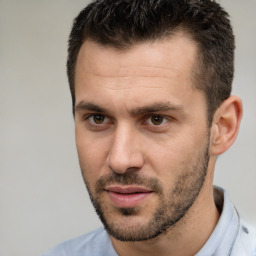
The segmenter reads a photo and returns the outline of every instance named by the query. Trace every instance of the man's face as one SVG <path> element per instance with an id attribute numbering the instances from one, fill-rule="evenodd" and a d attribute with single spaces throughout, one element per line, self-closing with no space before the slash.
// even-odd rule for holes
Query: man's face
<path id="1" fill-rule="evenodd" d="M 204 94 L 193 86 L 193 66 L 196 55 L 196 43 L 180 34 L 170 39 L 151 43 L 142 43 L 134 46 L 130 49 L 122 51 L 108 47 L 102 47 L 89 41 L 84 43 L 79 52 L 76 69 L 75 84 L 76 107 L 75 112 L 76 141 L 81 170 L 92 201 L 101 219 L 109 233 L 117 239 L 125 241 L 136 241 L 148 239 L 159 235 L 178 221 L 182 219 L 196 199 L 204 183 L 209 158 L 208 154 L 209 134 L 207 123 L 207 108 Z"/>

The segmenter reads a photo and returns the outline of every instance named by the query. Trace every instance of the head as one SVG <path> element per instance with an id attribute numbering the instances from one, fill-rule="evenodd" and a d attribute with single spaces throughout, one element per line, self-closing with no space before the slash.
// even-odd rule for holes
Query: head
<path id="1" fill-rule="evenodd" d="M 229 99 L 233 74 L 233 53 L 234 45 L 232 31 L 226 14 L 219 5 L 211 1 L 117 0 L 94 1 L 78 15 L 74 23 L 69 42 L 68 73 L 76 125 L 76 141 L 81 170 L 92 201 L 97 212 L 109 233 L 117 239 L 125 241 L 136 241 L 150 239 L 174 227 L 186 217 L 196 203 L 200 205 L 200 209 L 209 208 L 206 201 L 199 200 L 202 191 L 210 191 L 212 186 L 214 156 L 225 150 L 234 139 L 237 132 L 237 121 L 230 125 L 236 116 L 236 100 Z M 223 143 L 223 137 L 231 139 L 227 143 Z M 220 104 L 222 111 L 218 111 Z"/>
<path id="2" fill-rule="evenodd" d="M 198 50 L 193 70 L 195 82 L 194 86 L 204 92 L 207 99 L 208 115 L 209 124 L 211 123 L 214 112 L 223 101 L 229 97 L 231 92 L 234 68 L 234 38 L 228 15 L 215 1 L 207 0 L 202 1 L 200 0 L 156 0 L 126 1 L 120 0 L 114 1 L 110 0 L 100 1 L 94 1 L 85 8 L 76 18 L 70 35 L 68 52 L 67 71 L 72 98 L 73 108 L 75 105 L 75 82 L 74 82 L 76 62 L 78 53 L 83 43 L 87 40 L 91 40 L 100 45 L 112 47 L 119 49 L 127 49 L 138 43 L 145 42 L 150 42 L 172 37 L 178 31 L 182 31 L 197 43 Z"/>

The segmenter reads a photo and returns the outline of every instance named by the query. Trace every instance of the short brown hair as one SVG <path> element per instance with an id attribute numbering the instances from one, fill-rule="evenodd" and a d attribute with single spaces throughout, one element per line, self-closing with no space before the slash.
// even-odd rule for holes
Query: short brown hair
<path id="1" fill-rule="evenodd" d="M 234 47 L 235 49 L 234 37 L 228 14 L 219 4 L 214 1 L 208 0 L 96 0 L 91 3 L 84 9 L 80 13 L 74 21 L 69 41 L 67 67 L 67 71 L 72 99 L 73 109 L 75 104 L 75 86 L 74 81 L 76 61 L 81 46 L 85 40 L 89 39 L 101 45 L 109 46 L 121 49 L 127 49 L 136 43 L 163 39 L 171 36 L 176 31 L 180 29 L 186 32 L 198 45 L 198 54 L 194 69 L 195 81 L 195 85 L 198 89 L 203 90 L 207 98 L 209 123 L 211 124 L 212 116 L 221 103 L 230 96 L 232 85 L 234 69 Z"/>

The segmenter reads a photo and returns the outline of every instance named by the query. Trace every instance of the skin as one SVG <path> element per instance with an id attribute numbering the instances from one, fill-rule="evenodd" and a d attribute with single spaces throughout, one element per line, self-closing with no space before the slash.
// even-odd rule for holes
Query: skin
<path id="1" fill-rule="evenodd" d="M 91 197 L 100 206 L 109 227 L 132 240 L 140 240 L 138 233 L 148 232 L 153 225 L 155 213 L 161 209 L 166 211 L 165 215 L 175 222 L 161 234 L 149 240 L 133 242 L 126 242 L 110 232 L 110 236 L 114 247 L 119 255 L 171 255 L 180 256 L 193 255 L 201 249 L 212 232 L 219 218 L 219 213 L 214 203 L 212 186 L 214 167 L 217 155 L 225 151 L 233 142 L 237 133 L 242 111 L 240 99 L 235 97 L 229 99 L 215 114 L 212 127 L 209 129 L 207 121 L 207 105 L 204 93 L 193 86 L 192 71 L 197 51 L 197 45 L 183 33 L 179 33 L 175 36 L 166 40 L 138 44 L 124 51 L 100 46 L 88 40 L 81 46 L 76 65 L 75 86 L 76 106 L 75 113 L 76 141 L 79 160 L 83 176 Z M 126 188 L 134 184 L 150 191 L 149 195 L 137 205 L 128 211 L 123 207 L 117 207 L 104 187 L 116 185 Z M 114 177 L 136 177 L 140 183 L 136 184 L 136 178 L 128 178 L 123 184 L 121 179 L 111 179 L 99 188 L 99 180 Z M 179 217 L 175 212 L 175 205 L 184 211 Z M 152 186 L 153 179 L 159 187 Z"/>

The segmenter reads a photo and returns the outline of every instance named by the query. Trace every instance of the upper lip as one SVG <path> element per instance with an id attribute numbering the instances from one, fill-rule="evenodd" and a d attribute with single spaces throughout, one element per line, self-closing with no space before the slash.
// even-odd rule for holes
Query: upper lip
<path id="1" fill-rule="evenodd" d="M 152 192 L 151 190 L 143 187 L 135 186 L 126 186 L 110 185 L 112 186 L 107 186 L 105 189 L 106 191 L 118 193 L 123 194 L 142 193 L 147 193 Z"/>

